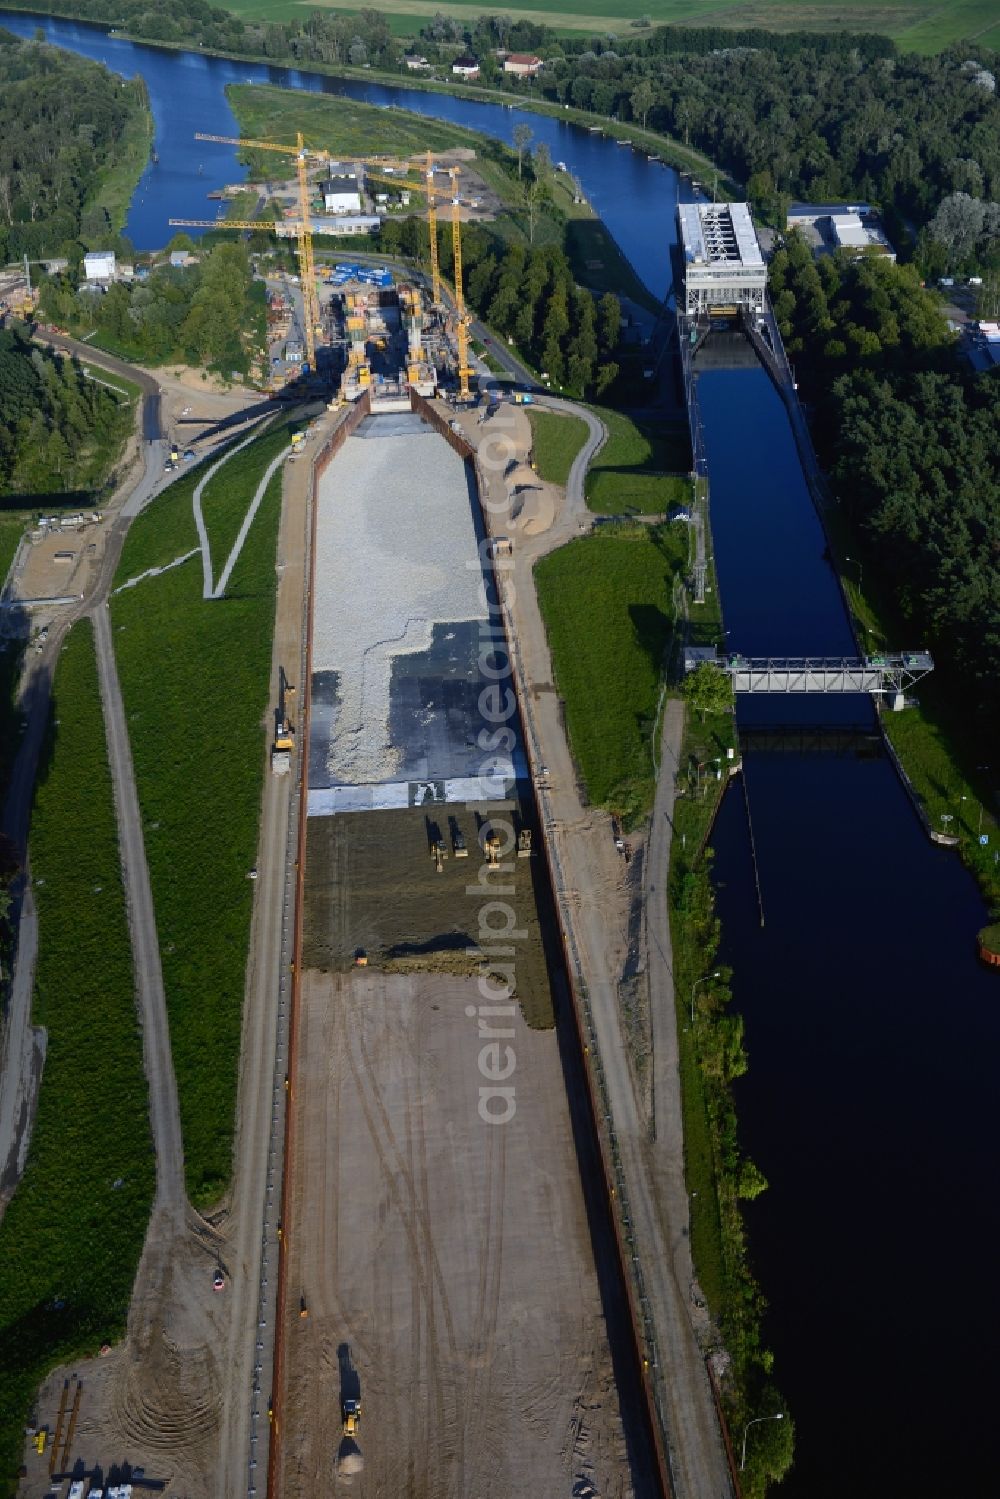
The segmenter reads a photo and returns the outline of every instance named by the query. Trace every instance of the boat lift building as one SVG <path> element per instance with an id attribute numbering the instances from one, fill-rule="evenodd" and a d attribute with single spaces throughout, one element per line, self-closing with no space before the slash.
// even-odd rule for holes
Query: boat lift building
<path id="1" fill-rule="evenodd" d="M 678 205 L 678 218 L 684 266 L 684 311 L 690 318 L 727 316 L 734 317 L 741 311 L 753 316 L 762 315 L 765 305 L 767 270 L 747 203 L 685 203 Z"/>

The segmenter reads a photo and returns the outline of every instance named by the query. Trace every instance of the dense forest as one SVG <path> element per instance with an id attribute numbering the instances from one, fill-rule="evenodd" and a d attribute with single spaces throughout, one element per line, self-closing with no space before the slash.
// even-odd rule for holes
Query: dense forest
<path id="1" fill-rule="evenodd" d="M 105 209 L 95 201 L 104 173 L 120 159 L 126 136 L 146 110 L 145 86 L 141 81 L 125 82 L 98 64 L 42 43 L 22 41 L 0 28 L 0 265 L 20 256 L 79 255 L 81 240 L 89 243 L 114 234 Z"/>
<path id="2" fill-rule="evenodd" d="M 976 375 L 959 362 L 946 322 L 913 271 L 884 261 L 823 257 L 817 265 L 804 241 L 794 234 L 772 263 L 777 315 L 801 385 L 815 408 L 814 431 L 851 525 L 860 532 L 866 552 L 885 579 L 904 623 L 932 650 L 963 689 L 986 733 L 1000 733 L 1000 424 L 1000 380 L 994 372 Z"/>
<path id="3" fill-rule="evenodd" d="M 33 345 L 25 334 L 15 329 L 0 329 L 0 495 L 42 495 L 91 490 L 103 483 L 109 463 L 116 458 L 133 419 L 128 402 L 110 390 L 86 378 L 75 362 Z"/>
<path id="4" fill-rule="evenodd" d="M 247 248 L 242 244 L 222 243 L 204 252 L 194 264 L 176 267 L 165 264 L 156 268 L 146 280 L 113 284 L 104 294 L 87 289 L 78 291 L 70 278 L 60 278 L 46 282 L 41 291 L 41 312 L 48 320 L 79 335 L 97 329 L 99 343 L 139 363 L 158 364 L 174 361 L 206 366 L 227 375 L 234 371 L 245 375 L 264 341 L 264 290 L 261 283 L 254 283 Z"/>

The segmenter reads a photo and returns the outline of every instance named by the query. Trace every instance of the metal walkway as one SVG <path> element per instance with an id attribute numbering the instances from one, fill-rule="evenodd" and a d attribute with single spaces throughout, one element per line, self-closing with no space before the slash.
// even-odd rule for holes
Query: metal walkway
<path id="1" fill-rule="evenodd" d="M 731 675 L 734 693 L 749 694 L 853 693 L 900 695 L 935 668 L 932 657 L 925 651 L 876 654 L 864 657 L 779 657 L 751 658 L 736 654 L 720 657 L 713 648 L 687 648 L 684 660 L 685 672 L 690 672 L 705 660 L 717 666 Z"/>

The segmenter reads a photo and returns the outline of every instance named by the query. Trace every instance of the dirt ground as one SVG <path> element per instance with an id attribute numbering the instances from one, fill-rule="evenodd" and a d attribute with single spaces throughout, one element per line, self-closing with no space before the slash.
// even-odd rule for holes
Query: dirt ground
<path id="1" fill-rule="evenodd" d="M 27 1473 L 18 1490 L 23 1499 L 41 1499 L 55 1487 L 59 1476 L 90 1474 L 93 1483 L 112 1481 L 139 1467 L 148 1481 L 172 1494 L 210 1499 L 217 1494 L 218 1426 L 225 1385 L 221 1356 L 228 1315 L 227 1298 L 213 1293 L 212 1276 L 220 1258 L 214 1236 L 205 1224 L 195 1224 L 193 1215 L 187 1235 L 177 1236 L 167 1228 L 160 1240 L 150 1233 L 129 1314 L 129 1337 L 103 1357 L 61 1367 L 42 1384 L 37 1403 L 37 1423 L 48 1427 L 51 1439 L 42 1457 L 26 1444 Z M 53 1479 L 49 1477 L 52 1442 L 66 1378 L 71 1382 Z M 82 1386 L 78 1417 L 69 1446 L 70 1413 L 78 1379 Z"/>
<path id="2" fill-rule="evenodd" d="M 201 429 L 191 421 L 197 417 L 209 425 L 261 400 L 260 392 L 253 388 L 224 382 L 214 374 L 205 378 L 202 371 L 179 366 L 148 371 L 161 383 L 161 418 L 164 431 L 182 446 L 194 439 Z M 186 420 L 179 426 L 179 419 L 182 415 Z"/>
<path id="3" fill-rule="evenodd" d="M 632 1493 L 622 1423 L 574 1150 L 557 1036 L 529 1031 L 519 1014 L 483 1019 L 477 981 L 447 976 L 386 975 L 364 969 L 344 976 L 306 971 L 302 986 L 295 1104 L 298 1122 L 288 1234 L 289 1282 L 281 1485 L 282 1499 L 307 1499 L 330 1493 L 497 1499 L 506 1496 L 573 1494 L 618 1499 Z M 505 1083 L 489 1084 L 482 1069 L 483 1024 L 514 1032 L 498 1042 Z M 514 1115 L 505 1124 L 483 1122 L 482 1087 L 513 1088 Z M 341 1437 L 340 1402 L 360 1396 L 363 1414 L 358 1442 Z"/>
<path id="4" fill-rule="evenodd" d="M 543 1029 L 553 1024 L 545 942 L 538 907 L 547 910 L 540 851 L 529 857 L 505 856 L 502 869 L 490 875 L 481 844 L 485 823 L 483 815 L 457 805 L 394 811 L 379 811 L 312 818 L 309 823 L 304 921 L 304 961 L 308 967 L 346 972 L 361 949 L 371 965 L 396 971 L 450 972 L 471 976 L 480 971 L 474 949 L 490 949 L 494 944 L 480 924 L 483 905 L 495 897 L 511 904 L 518 934 L 513 959 L 514 990 L 529 1024 Z M 525 825 L 519 814 L 497 813 L 495 826 L 507 842 L 513 836 L 503 829 Z M 440 837 L 446 850 L 441 873 L 431 855 L 431 846 Z M 466 857 L 455 857 L 454 834 L 465 840 Z M 481 919 L 499 925 L 507 921 L 500 912 Z"/>

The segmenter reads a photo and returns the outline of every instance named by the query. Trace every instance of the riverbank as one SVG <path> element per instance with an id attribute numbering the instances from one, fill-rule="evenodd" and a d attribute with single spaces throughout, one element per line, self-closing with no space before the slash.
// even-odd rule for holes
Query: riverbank
<path id="1" fill-rule="evenodd" d="M 136 93 L 138 105 L 122 142 L 119 160 L 101 175 L 91 192 L 85 207 L 101 207 L 107 211 L 114 233 L 121 233 L 124 229 L 130 205 L 138 183 L 149 161 L 154 139 L 154 124 L 147 85 L 141 77 L 126 83 L 126 88 Z"/>
<path id="2" fill-rule="evenodd" d="M 620 139 L 626 138 L 648 154 L 659 156 L 665 163 L 708 181 L 717 176 L 717 192 L 723 197 L 739 193 L 739 185 L 705 155 L 671 138 L 629 122 L 619 137 L 616 124 L 606 116 L 503 89 L 424 78 L 410 72 L 404 75 L 367 67 L 311 62 L 304 68 L 291 56 L 267 57 L 204 47 L 197 45 L 197 54 L 242 63 L 291 68 L 315 75 L 443 94 L 473 101 L 492 102 L 576 124 Z M 101 32 L 164 51 L 191 52 L 191 41 L 171 42 L 129 31 L 102 26 L 71 5 L 18 4 L 16 0 L 4 8 L 29 14 L 46 15 L 82 22 Z"/>

